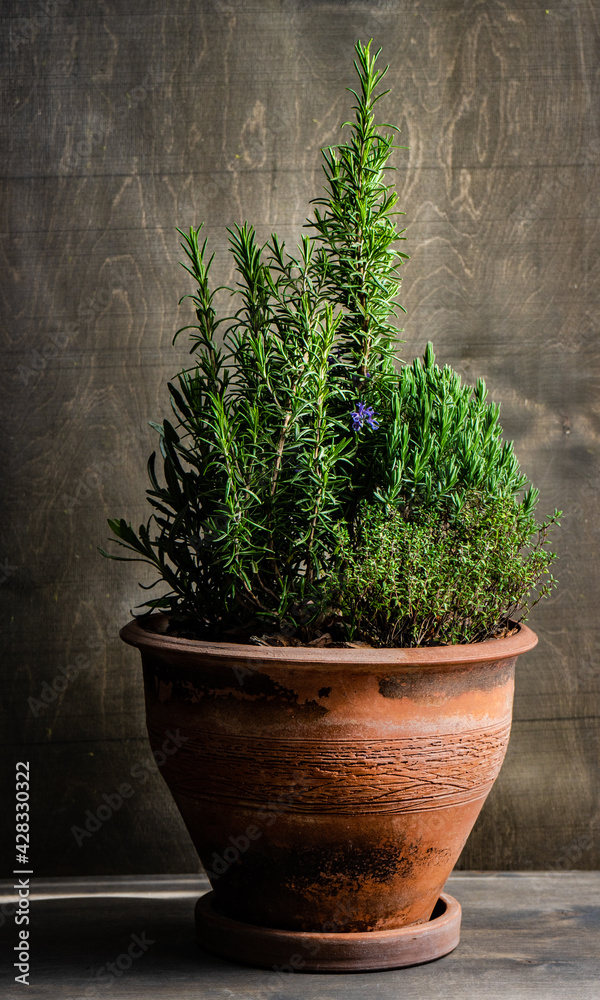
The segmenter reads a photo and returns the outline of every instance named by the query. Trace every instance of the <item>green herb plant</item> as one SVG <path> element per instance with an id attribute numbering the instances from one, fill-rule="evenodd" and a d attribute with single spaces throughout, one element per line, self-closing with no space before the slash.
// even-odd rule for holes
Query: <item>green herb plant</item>
<path id="1" fill-rule="evenodd" d="M 195 282 L 195 323 L 176 332 L 188 332 L 193 363 L 169 385 L 174 418 L 153 426 L 159 434 L 162 478 L 153 453 L 149 461 L 151 519 L 136 530 L 124 519 L 108 521 L 119 545 L 134 555 L 110 557 L 151 563 L 168 592 L 141 605 L 170 613 L 170 629 L 201 638 L 246 640 L 257 628 L 275 630 L 308 642 L 328 630 L 335 639 L 394 646 L 476 641 L 503 634 L 555 585 L 545 538 L 559 511 L 539 525 L 534 517 L 538 495 L 521 473 L 511 443 L 502 441 L 498 407 L 487 402 L 484 382 L 471 389 L 450 367 L 438 368 L 430 344 L 423 360 L 407 366 L 399 361 L 398 321 L 402 231 L 397 231 L 397 197 L 387 175 L 397 127 L 374 122 L 385 70 L 376 69 L 378 54 L 359 42 L 356 46 L 358 84 L 347 143 L 324 149 L 325 196 L 314 201 L 314 214 L 298 247 L 291 254 L 275 234 L 262 246 L 248 223 L 227 230 L 237 275 L 231 316 L 217 317 L 206 240 L 200 241 L 201 226 L 181 233 L 188 272 Z"/>

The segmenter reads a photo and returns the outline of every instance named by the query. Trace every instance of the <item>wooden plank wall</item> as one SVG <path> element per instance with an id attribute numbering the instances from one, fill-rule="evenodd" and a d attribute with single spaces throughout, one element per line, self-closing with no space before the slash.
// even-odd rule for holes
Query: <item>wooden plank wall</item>
<path id="1" fill-rule="evenodd" d="M 400 124 L 409 152 L 397 153 L 397 181 L 409 239 L 404 284 L 406 359 L 423 351 L 427 340 L 470 381 L 484 375 L 526 472 L 542 490 L 541 511 L 562 507 L 569 513 L 557 538 L 560 590 L 529 622 L 540 633 L 540 645 L 519 664 L 514 729 L 506 764 L 459 863 L 464 869 L 593 868 L 600 864 L 598 587 L 599 571 L 600 344 L 598 340 L 600 104 L 598 62 L 600 6 L 597 0 L 166 0 L 21 0 L 3 0 L 1 239 L 3 432 L 0 442 L 4 499 L 0 530 L 0 574 L 3 615 L 3 802 L 12 802 L 15 760 L 29 759 L 34 787 L 33 861 L 38 875 L 194 872 L 199 862 L 150 756 L 145 731 L 138 654 L 118 642 L 117 631 L 141 599 L 136 566 L 105 561 L 95 551 L 107 536 L 106 517 L 145 518 L 146 459 L 156 442 L 147 422 L 167 413 L 166 381 L 186 362 L 185 346 L 171 347 L 172 334 L 188 314 L 176 302 L 190 287 L 181 268 L 176 228 L 205 221 L 221 280 L 232 277 L 225 251 L 225 226 L 249 218 L 262 234 L 296 240 L 320 184 L 320 147 L 338 140 L 340 122 L 349 114 L 353 43 L 372 36 L 391 65 L 385 117 Z M 126 780 L 136 793 L 79 846 L 71 831 Z M 63 670 L 64 690 L 44 707 L 35 704 Z M 3 861 L 12 869 L 10 818 Z"/>

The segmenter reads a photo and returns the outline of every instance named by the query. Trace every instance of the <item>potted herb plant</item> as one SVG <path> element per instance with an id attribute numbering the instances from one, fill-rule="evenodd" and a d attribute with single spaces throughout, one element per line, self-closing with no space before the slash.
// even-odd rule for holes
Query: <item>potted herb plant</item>
<path id="1" fill-rule="evenodd" d="M 363 969 L 406 965 L 444 955 L 458 943 L 460 906 L 442 890 L 500 768 L 509 738 L 515 659 L 535 645 L 536 636 L 522 623 L 531 606 L 554 586 L 545 536 L 560 514 L 536 521 L 537 492 L 521 473 L 511 443 L 502 440 L 498 406 L 488 402 L 483 381 L 467 387 L 450 367 L 438 367 L 430 344 L 422 361 L 401 362 L 396 321 L 402 254 L 395 220 L 397 197 L 386 175 L 397 129 L 374 122 L 382 77 L 368 45 L 356 44 L 357 99 L 346 143 L 324 151 L 325 190 L 299 246 L 291 253 L 274 234 L 263 246 L 248 223 L 228 230 L 237 272 L 232 315 L 218 319 L 207 251 L 196 228 L 182 234 L 197 322 L 183 328 L 190 336 L 192 364 L 169 386 L 175 418 L 154 426 L 160 436 L 161 475 L 153 454 L 148 464 L 152 517 L 136 531 L 123 519 L 108 522 L 127 556 L 151 564 L 169 591 L 142 606 L 151 609 L 120 632 L 142 654 L 149 735 L 153 748 L 162 745 L 166 732 L 178 728 L 185 738 L 162 770 L 213 886 L 197 907 L 198 939 L 211 951 L 255 963 L 295 969 Z"/>

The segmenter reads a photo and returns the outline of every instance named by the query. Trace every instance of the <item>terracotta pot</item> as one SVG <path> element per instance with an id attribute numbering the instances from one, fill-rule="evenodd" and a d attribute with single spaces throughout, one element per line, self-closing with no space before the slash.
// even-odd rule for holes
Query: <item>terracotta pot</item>
<path id="1" fill-rule="evenodd" d="M 163 634 L 167 618 L 155 614 L 142 625 L 132 621 L 120 633 L 124 640 L 142 651 L 148 730 L 153 751 L 164 751 L 161 772 L 179 808 L 214 890 L 213 909 L 220 918 L 281 931 L 339 935 L 389 931 L 428 921 L 501 766 L 509 739 L 516 657 L 536 645 L 536 635 L 524 625 L 511 637 L 470 645 L 408 649 L 328 649 L 259 647 L 178 639 Z"/>

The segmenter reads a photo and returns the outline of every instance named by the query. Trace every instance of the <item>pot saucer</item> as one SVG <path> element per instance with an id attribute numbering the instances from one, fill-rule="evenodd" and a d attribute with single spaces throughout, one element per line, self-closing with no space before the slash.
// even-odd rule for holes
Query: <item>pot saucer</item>
<path id="1" fill-rule="evenodd" d="M 457 900 L 446 892 L 441 894 L 428 922 L 384 931 L 339 933 L 325 933 L 281 930 L 244 923 L 218 914 L 213 908 L 214 893 L 210 891 L 198 899 L 195 912 L 197 940 L 205 950 L 221 957 L 287 974 L 297 972 L 355 971 L 399 968 L 428 962 L 448 954 L 458 945 L 460 933 L 461 907 Z"/>

